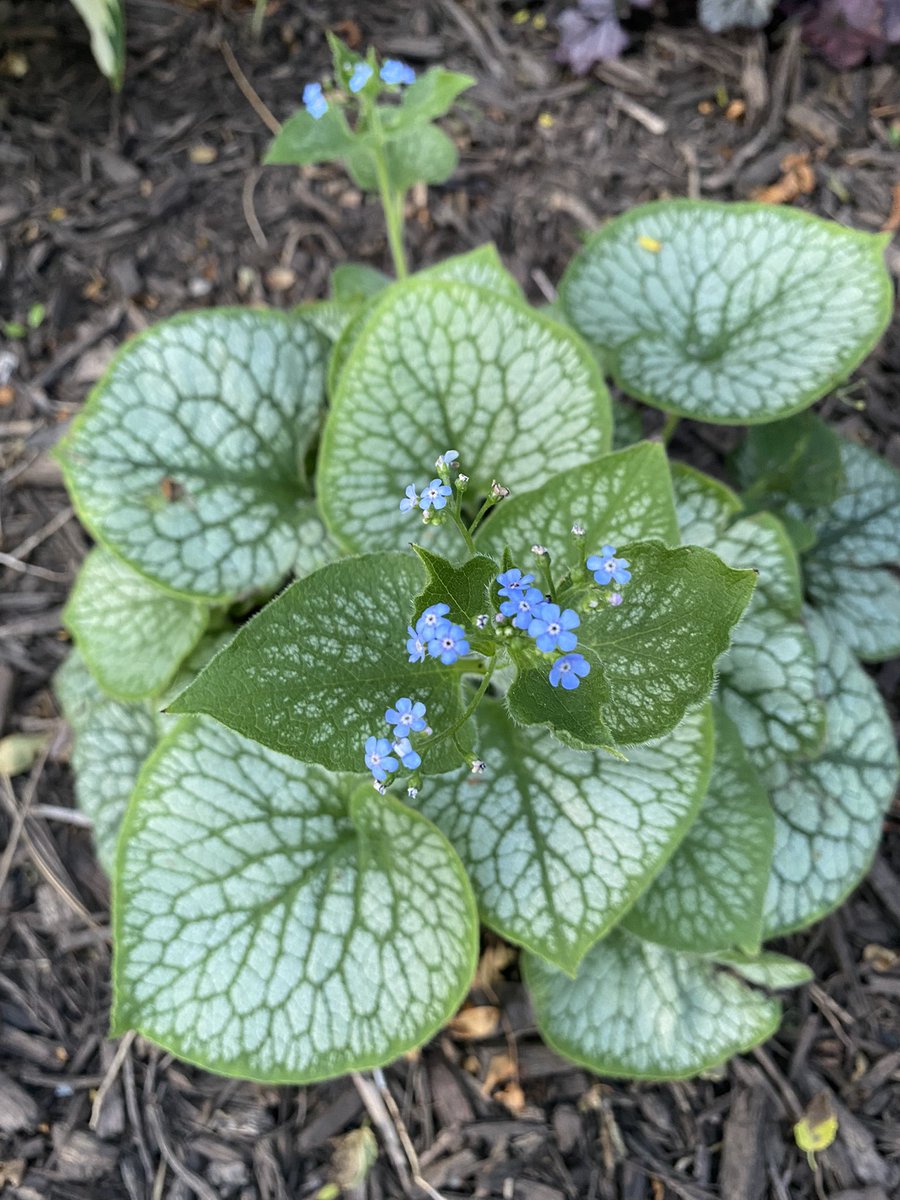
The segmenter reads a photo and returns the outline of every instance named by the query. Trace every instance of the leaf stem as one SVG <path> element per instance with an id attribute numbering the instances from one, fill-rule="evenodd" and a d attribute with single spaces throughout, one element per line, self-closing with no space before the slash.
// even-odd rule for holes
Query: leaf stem
<path id="1" fill-rule="evenodd" d="M 680 417 L 674 413 L 668 413 L 666 417 L 659 436 L 661 441 L 664 446 L 668 446 L 675 431 L 680 422 Z"/>

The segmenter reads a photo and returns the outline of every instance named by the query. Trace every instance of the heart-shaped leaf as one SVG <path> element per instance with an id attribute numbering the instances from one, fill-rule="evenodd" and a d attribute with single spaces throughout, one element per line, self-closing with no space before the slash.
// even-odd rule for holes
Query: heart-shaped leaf
<path id="1" fill-rule="evenodd" d="M 166 593 L 112 554 L 99 546 L 86 557 L 63 613 L 63 621 L 103 689 L 118 700 L 133 701 L 156 695 L 169 683 L 181 663 L 201 638 L 209 618 L 206 606 Z"/>
<path id="2" fill-rule="evenodd" d="M 399 511 L 399 502 L 411 481 L 424 487 L 437 455 L 450 447 L 458 450 L 474 503 L 496 478 L 514 491 L 533 489 L 554 474 L 597 457 L 610 446 L 609 398 L 589 350 L 570 332 L 511 299 L 461 283 L 425 279 L 394 284 L 373 309 L 340 374 L 322 442 L 319 472 L 320 504 L 333 535 L 349 549 L 401 547 L 416 539 L 416 521 Z"/>
<path id="3" fill-rule="evenodd" d="M 339 560 L 294 583 L 244 625 L 226 649 L 219 654 L 169 707 L 173 713 L 207 713 L 232 729 L 277 751 L 339 771 L 365 771 L 363 748 L 368 735 L 386 736 L 384 712 L 402 696 L 425 702 L 429 721 L 437 733 L 462 716 L 458 673 L 433 658 L 411 664 L 406 650 L 407 626 L 414 599 L 424 582 L 424 571 L 412 556 L 392 553 Z M 429 771 L 448 770 L 459 762 L 448 738 L 426 759 Z"/>
<path id="4" fill-rule="evenodd" d="M 703 420 L 728 424 L 763 423 L 802 410 L 842 381 L 876 344 L 892 313 L 892 285 L 883 260 L 888 235 L 872 235 L 845 228 L 784 206 L 672 200 L 642 205 L 606 225 L 592 237 L 569 266 L 559 291 L 569 320 L 599 350 L 618 385 L 629 394 L 659 408 Z"/>
<path id="5" fill-rule="evenodd" d="M 765 1040 L 779 1026 L 780 1003 L 745 985 L 734 975 L 699 956 L 672 951 L 615 929 L 586 954 L 575 980 L 530 953 L 523 958 L 523 971 L 541 1034 L 553 1050 L 599 1074 L 660 1080 L 685 1078 L 715 1066 Z"/>
<path id="6" fill-rule="evenodd" d="M 142 774 L 124 828 L 115 895 L 114 1031 L 135 1028 L 185 1059 L 221 1073 L 274 1082 L 304 1082 L 384 1064 L 423 1042 L 449 1018 L 468 989 L 476 963 L 478 914 L 461 863 L 442 835 L 419 814 L 371 789 L 268 750 L 211 721 L 190 718 L 164 740 Z"/>
<path id="7" fill-rule="evenodd" d="M 763 784 L 747 756 L 733 722 L 717 707 L 715 711 L 715 755 L 709 787 L 698 815 L 667 865 L 624 918 L 625 928 L 643 938 L 676 949 L 705 954 L 734 946 L 758 946 L 761 934 L 763 901 L 771 869 L 775 820 Z M 680 765 L 674 778 L 680 778 Z"/>
<path id="8" fill-rule="evenodd" d="M 776 815 L 775 846 L 773 868 L 765 903 L 765 937 L 773 937 L 810 924 L 838 905 L 866 874 L 880 839 L 884 813 L 890 804 L 898 781 L 897 752 L 891 723 L 875 686 L 846 647 L 819 616 L 809 609 L 805 615 L 818 659 L 819 690 L 826 704 L 826 733 L 822 755 L 811 761 L 776 760 L 763 774 Z"/>
<path id="9" fill-rule="evenodd" d="M 696 814 L 707 785 L 712 757 L 712 721 L 707 709 L 690 714 L 666 739 L 630 752 L 628 761 L 616 761 L 600 752 L 586 753 L 568 750 L 537 730 L 514 727 L 500 705 L 486 700 L 478 712 L 478 752 L 487 764 L 487 773 L 474 778 L 429 780 L 415 803 L 436 823 L 459 852 L 474 887 L 484 923 L 569 972 L 574 972 L 588 947 L 610 928 L 671 853 Z"/>
<path id="10" fill-rule="evenodd" d="M 151 579 L 177 592 L 212 600 L 228 599 L 252 589 L 276 586 L 290 570 L 298 549 L 296 527 L 310 493 L 303 477 L 304 456 L 317 431 L 324 395 L 325 341 L 306 321 L 269 311 L 214 309 L 186 314 L 161 323 L 125 345 L 75 421 L 59 450 L 66 481 L 83 521 L 100 542 Z"/>

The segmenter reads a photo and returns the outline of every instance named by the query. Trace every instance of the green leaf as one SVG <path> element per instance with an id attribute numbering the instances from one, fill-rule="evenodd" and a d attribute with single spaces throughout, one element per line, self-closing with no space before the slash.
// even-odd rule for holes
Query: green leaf
<path id="1" fill-rule="evenodd" d="M 618 546 L 630 541 L 657 539 L 675 545 L 680 539 L 665 451 L 661 445 L 645 442 L 555 475 L 532 491 L 516 494 L 501 503 L 477 533 L 477 544 L 497 557 L 509 545 L 516 563 L 525 564 L 530 547 L 538 541 L 549 549 L 555 564 L 561 558 L 571 566 L 580 565 L 605 542 Z M 586 529 L 586 538 L 575 540 L 571 533 L 572 524 L 578 522 Z"/>
<path id="2" fill-rule="evenodd" d="M 590 665 L 590 673 L 582 679 L 577 690 L 569 691 L 549 683 L 549 661 L 535 667 L 530 657 L 526 658 L 513 641 L 510 647 L 517 672 L 507 694 L 507 706 L 513 721 L 523 725 L 545 725 L 565 744 L 579 750 L 593 750 L 599 748 L 615 753 L 615 737 L 607 722 L 606 707 L 610 701 L 611 689 L 604 672 L 602 662 L 595 651 L 586 647 L 580 638 L 578 649 Z"/>
<path id="3" fill-rule="evenodd" d="M 569 266 L 559 291 L 570 321 L 601 353 L 618 385 L 629 394 L 659 408 L 690 417 L 727 424 L 754 424 L 775 420 L 805 408 L 842 381 L 874 346 L 891 317 L 892 287 L 883 259 L 887 237 L 850 230 L 784 206 L 672 200 L 643 205 L 612 221 L 592 237 Z"/>
<path id="4" fill-rule="evenodd" d="M 811 761 L 776 761 L 763 774 L 776 815 L 775 853 L 765 908 L 765 937 L 773 937 L 809 925 L 842 902 L 865 875 L 880 840 L 884 813 L 890 804 L 898 781 L 897 752 L 891 724 L 875 685 L 842 642 L 811 609 L 805 614 L 818 659 L 819 689 L 826 706 L 826 735 L 822 755 Z"/>
<path id="5" fill-rule="evenodd" d="M 597 752 L 583 753 L 564 749 L 538 731 L 514 727 L 496 702 L 485 701 L 478 711 L 478 748 L 489 769 L 483 777 L 428 779 L 415 804 L 438 825 L 458 851 L 474 887 L 483 921 L 507 938 L 530 949 L 567 971 L 574 972 L 588 947 L 610 928 L 670 855 L 697 812 L 708 781 L 712 754 L 712 723 L 708 709 L 692 714 L 661 742 L 635 750 L 624 763 Z"/>
<path id="6" fill-rule="evenodd" d="M 799 514 L 815 529 L 816 542 L 803 561 L 809 594 L 829 626 L 863 659 L 877 662 L 900 653 L 900 581 L 888 567 L 900 566 L 900 473 L 887 462 L 860 446 L 838 439 L 845 484 L 842 493 L 829 507 L 799 510 Z"/>
<path id="7" fill-rule="evenodd" d="M 513 300 L 522 301 L 523 295 L 517 280 L 505 268 L 494 243 L 487 243 L 468 252 L 447 258 L 417 273 L 416 279 L 441 280 L 454 280 L 489 290 Z"/>
<path id="8" fill-rule="evenodd" d="M 96 538 L 140 572 L 176 592 L 211 600 L 229 599 L 249 590 L 276 586 L 290 569 L 298 550 L 296 527 L 309 493 L 302 476 L 305 453 L 316 434 L 324 395 L 325 342 L 306 322 L 271 311 L 215 309 L 181 315 L 159 324 L 124 345 L 58 449 L 66 481 L 82 521 Z"/>
<path id="9" fill-rule="evenodd" d="M 632 578 L 620 608 L 605 604 L 584 613 L 579 631 L 579 649 L 597 656 L 612 696 L 602 715 L 618 743 L 634 746 L 671 730 L 689 708 L 705 700 L 712 691 L 716 659 L 728 648 L 731 632 L 749 602 L 755 579 L 753 572 L 733 570 L 707 550 L 693 547 L 670 549 L 653 542 L 620 547 L 620 553 L 631 562 Z"/>
<path id="10" fill-rule="evenodd" d="M 613 443 L 615 449 L 623 449 L 641 441 L 644 436 L 643 423 L 640 412 L 633 406 L 613 397 L 612 407 L 614 424 L 614 434 Z"/>
<path id="11" fill-rule="evenodd" d="M 160 589 L 108 551 L 97 547 L 86 557 L 63 613 L 63 623 L 74 636 L 80 650 L 103 689 L 118 700 L 133 701 L 156 695 L 166 687 L 182 661 L 201 638 L 208 622 L 208 609 L 203 605 L 174 597 Z"/>
<path id="12" fill-rule="evenodd" d="M 299 509 L 295 532 L 297 539 L 297 551 L 292 567 L 293 574 L 298 577 L 306 575 L 341 556 L 341 551 L 330 535 L 321 517 L 318 507 L 314 501 L 309 501 Z"/>
<path id="13" fill-rule="evenodd" d="M 73 4 L 85 23 L 90 33 L 92 52 L 98 67 L 110 82 L 114 90 L 118 91 L 122 85 L 125 67 L 125 43 L 124 10 L 121 0 L 72 0 Z"/>
<path id="14" fill-rule="evenodd" d="M 309 324 L 331 343 L 336 343 L 348 326 L 359 312 L 360 306 L 359 302 L 342 302 L 332 299 L 302 303 L 293 308 L 293 314 Z"/>
<path id="15" fill-rule="evenodd" d="M 114 1030 L 134 1028 L 182 1058 L 215 1071 L 268 1082 L 306 1082 L 385 1064 L 422 1043 L 445 1023 L 465 995 L 476 965 L 477 917 L 471 890 L 456 854 L 429 822 L 390 797 L 271 752 L 210 721 L 190 720 L 178 725 L 143 770 L 123 831 L 115 895 Z"/>
<path id="16" fill-rule="evenodd" d="M 735 946 L 758 946 L 762 929 L 762 906 L 773 860 L 774 816 L 761 780 L 744 751 L 736 726 L 718 707 L 715 711 L 715 755 L 710 783 L 699 814 L 664 870 L 624 918 L 624 928 L 646 939 L 679 950 L 706 953 Z M 677 765 L 674 778 L 681 780 L 681 765 Z"/>
<path id="17" fill-rule="evenodd" d="M 383 126 L 390 131 L 401 130 L 405 132 L 414 127 L 416 138 L 420 135 L 420 123 L 437 119 L 447 113 L 461 93 L 475 86 L 476 79 L 468 75 L 447 70 L 441 67 L 434 67 L 425 72 L 411 85 L 403 89 L 400 103 L 397 108 L 381 108 Z"/>
<path id="18" fill-rule="evenodd" d="M 615 929 L 588 952 L 574 980 L 533 955 L 525 955 L 521 966 L 530 993 L 539 1029 L 545 1041 L 559 1053 L 601 1075 L 661 1080 L 686 1078 L 713 1067 L 765 1040 L 776 1030 L 780 1019 L 780 1005 L 698 955 L 675 952 Z"/>
<path id="19" fill-rule="evenodd" d="M 264 165 L 304 165 L 346 159 L 357 147 L 357 139 L 349 128 L 341 108 L 335 103 L 331 103 L 326 113 L 317 120 L 304 110 L 298 111 L 287 120 L 268 148 L 263 160 Z"/>
<path id="20" fill-rule="evenodd" d="M 71 758 L 78 807 L 91 819 L 98 858 L 106 873 L 112 876 L 120 824 L 141 766 L 159 740 L 165 719 L 156 714 L 148 703 L 123 703 L 112 699 L 101 690 L 78 651 L 74 649 L 55 676 L 54 687 L 65 717 L 73 731 L 74 743 Z"/>
<path id="21" fill-rule="evenodd" d="M 760 605 L 752 603 L 744 619 L 735 630 L 729 652 L 720 662 L 720 700 L 725 710 L 737 725 L 743 742 L 755 766 L 761 770 L 786 757 L 809 756 L 819 752 L 825 733 L 825 708 L 819 697 L 816 654 L 813 644 L 802 622 L 786 616 L 763 601 Z"/>
<path id="22" fill-rule="evenodd" d="M 754 957 L 737 953 L 716 955 L 716 961 L 729 967 L 750 982 L 770 990 L 780 990 L 794 988 L 809 982 L 814 978 L 814 973 L 807 965 L 777 953 L 766 951 Z"/>
<path id="23" fill-rule="evenodd" d="M 389 276 L 367 264 L 357 263 L 341 263 L 331 273 L 330 289 L 334 300 L 341 304 L 357 304 L 367 300 L 378 294 L 392 282 Z"/>
<path id="24" fill-rule="evenodd" d="M 403 547 L 414 537 L 415 523 L 399 511 L 399 500 L 410 481 L 426 483 L 437 455 L 449 446 L 459 450 L 473 501 L 486 493 L 495 477 L 514 491 L 536 488 L 550 476 L 593 459 L 610 446 L 609 397 L 590 354 L 573 334 L 514 301 L 458 282 L 413 280 L 393 285 L 373 310 L 339 377 L 320 452 L 319 499 L 326 521 L 335 537 L 349 549 Z M 345 482 L 359 471 L 359 462 L 365 462 L 366 494 L 358 498 Z M 384 447 L 384 453 L 372 454 L 372 445 Z"/>
<path id="25" fill-rule="evenodd" d="M 401 697 L 410 696 L 427 704 L 429 722 L 438 733 L 462 715 L 459 676 L 435 659 L 410 664 L 406 650 L 408 619 L 414 596 L 422 589 L 423 571 L 411 556 L 394 553 L 345 559 L 328 565 L 290 586 L 253 618 L 170 707 L 173 713 L 204 713 L 272 749 L 339 771 L 364 771 L 363 748 L 367 736 L 386 732 L 383 713 Z M 425 753 L 428 771 L 449 770 L 459 760 L 445 739 L 435 762 Z"/>
<path id="26" fill-rule="evenodd" d="M 754 765 L 760 768 L 781 757 L 817 753 L 824 733 L 825 710 L 818 697 L 815 651 L 802 623 L 796 619 L 801 601 L 797 556 L 781 523 L 769 513 L 735 520 L 741 502 L 723 485 L 695 470 L 676 464 L 671 474 L 683 538 L 712 549 L 733 566 L 752 566 L 760 572 L 756 592 L 741 623 L 735 628 L 730 651 L 719 663 L 722 704 L 737 726 Z"/>
<path id="27" fill-rule="evenodd" d="M 833 630 L 864 661 L 878 662 L 900 655 L 900 579 L 889 569 L 863 568 L 857 570 L 839 558 L 820 562 L 813 557 L 805 563 L 805 576 L 808 592 L 819 613 Z"/>
<path id="28" fill-rule="evenodd" d="M 414 136 L 409 136 L 405 131 L 397 135 L 396 140 L 387 140 L 383 146 L 389 180 L 395 191 L 405 191 L 418 182 L 443 183 L 455 170 L 458 160 L 458 155 L 455 144 L 443 130 L 436 126 L 424 124 L 416 127 Z M 346 157 L 347 168 L 355 184 L 365 191 L 378 191 L 378 183 L 375 154 L 365 142 L 360 142 Z"/>
<path id="29" fill-rule="evenodd" d="M 499 568 L 493 558 L 478 554 L 458 567 L 446 559 L 414 544 L 413 549 L 425 568 L 427 579 L 424 589 L 419 593 L 412 605 L 411 614 L 416 617 L 426 608 L 437 603 L 446 603 L 450 605 L 452 619 L 474 629 L 476 617 L 489 611 L 490 598 L 487 590 L 494 584 Z"/>
<path id="30" fill-rule="evenodd" d="M 803 412 L 787 419 L 751 428 L 735 456 L 733 463 L 739 483 L 744 492 L 744 505 L 755 504 L 777 507 L 791 499 L 802 505 L 815 506 L 831 503 L 840 494 L 843 478 L 840 451 L 841 441 L 818 416 L 810 412 Z"/>

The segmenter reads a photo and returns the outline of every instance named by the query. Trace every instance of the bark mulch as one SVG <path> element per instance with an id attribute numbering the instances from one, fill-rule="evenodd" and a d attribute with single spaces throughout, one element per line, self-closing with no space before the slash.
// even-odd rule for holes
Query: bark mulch
<path id="1" fill-rule="evenodd" d="M 49 731 L 53 741 L 30 773 L 0 786 L 0 1192 L 17 1200 L 291 1199 L 317 1196 L 372 1123 L 382 1148 L 376 1166 L 350 1197 L 501 1197 L 505 1200 L 809 1200 L 889 1200 L 900 1183 L 900 809 L 889 815 L 876 868 L 842 910 L 782 948 L 812 964 L 818 983 L 789 996 L 783 1031 L 765 1047 L 695 1081 L 663 1086 L 599 1080 L 549 1053 L 536 1036 L 513 962 L 488 941 L 480 998 L 499 1007 L 500 1022 L 479 1040 L 453 1029 L 385 1073 L 387 1096 L 369 1077 L 302 1088 L 261 1087 L 205 1074 L 137 1039 L 105 1040 L 109 993 L 109 891 L 73 802 L 66 741 L 47 683 L 67 651 L 59 610 L 89 542 L 74 518 L 49 450 L 122 339 L 173 311 L 216 303 L 288 305 L 323 295 L 330 268 L 347 258 L 388 265 L 381 215 L 336 169 L 260 169 L 271 114 L 282 120 L 295 108 L 302 83 L 325 67 L 325 26 L 423 67 L 437 61 L 476 74 L 479 86 L 448 123 L 461 148 L 461 168 L 447 185 L 414 194 L 410 215 L 411 255 L 415 265 L 492 240 L 533 299 L 547 298 L 583 232 L 637 202 L 670 194 L 742 199 L 768 188 L 812 211 L 867 230 L 900 224 L 900 83 L 891 62 L 838 75 L 804 53 L 795 33 L 710 35 L 643 16 L 632 53 L 579 80 L 553 62 L 552 5 L 528 10 L 550 24 L 512 19 L 522 5 L 486 0 L 271 0 L 261 44 L 249 37 L 249 7 L 224 3 L 128 0 L 128 75 L 122 95 L 111 97 L 87 52 L 85 32 L 63 0 L 0 0 L 0 322 L 23 321 L 36 303 L 43 319 L 24 338 L 0 337 L 0 732 Z M 820 406 L 830 421 L 900 464 L 899 339 L 896 326 L 852 382 Z M 793 1142 L 790 1126 L 813 1095 L 825 1091 L 837 1109 L 841 1136 L 813 1173 Z M 716 472 L 735 432 L 685 423 L 672 444 L 675 454 Z M 895 713 L 900 664 L 892 662 L 872 672 Z"/>

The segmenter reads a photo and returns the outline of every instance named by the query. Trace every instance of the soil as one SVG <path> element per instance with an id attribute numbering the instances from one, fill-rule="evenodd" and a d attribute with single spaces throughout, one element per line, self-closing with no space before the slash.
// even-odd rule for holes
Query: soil
<path id="1" fill-rule="evenodd" d="M 270 0 L 261 42 L 250 37 L 250 7 L 224 3 L 128 0 L 128 70 L 123 93 L 113 97 L 94 68 L 83 27 L 63 0 L 0 0 L 0 320 L 37 326 L 0 344 L 0 732 L 50 732 L 51 746 L 28 773 L 0 784 L 0 1190 L 16 1200 L 218 1197 L 269 1200 L 316 1196 L 355 1151 L 370 1102 L 381 1152 L 366 1182 L 343 1193 L 353 1197 L 502 1197 L 506 1200 L 762 1200 L 888 1200 L 900 1183 L 900 809 L 886 818 L 883 848 L 872 874 L 840 911 L 781 948 L 813 966 L 818 983 L 788 997 L 783 1030 L 765 1047 L 697 1080 L 665 1086 L 598 1080 L 549 1053 L 537 1037 L 512 962 L 494 979 L 503 1025 L 479 1040 L 452 1030 L 384 1073 L 397 1113 L 377 1107 L 381 1094 L 367 1078 L 300 1088 L 258 1087 L 189 1068 L 139 1039 L 108 1043 L 109 891 L 73 805 L 66 738 L 47 684 L 68 648 L 59 626 L 61 604 L 89 541 L 75 520 L 48 451 L 121 340 L 165 314 L 215 303 L 289 305 L 324 295 L 329 269 L 346 258 L 388 266 L 381 214 L 335 169 L 260 169 L 271 114 L 282 120 L 295 108 L 302 83 L 326 68 L 325 27 L 423 67 L 438 61 L 478 76 L 478 86 L 447 124 L 461 149 L 461 167 L 447 185 L 415 193 L 409 211 L 411 257 L 416 265 L 493 240 L 531 298 L 547 299 L 584 231 L 639 201 L 675 194 L 741 199 L 776 185 L 799 206 L 868 231 L 900 224 L 900 90 L 895 61 L 839 75 L 805 53 L 793 29 L 715 37 L 643 13 L 630 53 L 578 80 L 554 63 L 553 4 L 514 20 L 519 4 L 484 0 Z M 829 420 L 900 464 L 900 338 L 896 325 L 850 383 L 819 406 Z M 813 1171 L 794 1143 L 791 1126 L 811 1097 L 825 1091 L 837 1110 L 841 1134 Z M 672 443 L 675 454 L 717 473 L 735 432 L 684 423 Z M 895 705 L 900 663 L 873 670 L 885 697 Z M 396 1131 L 400 1116 L 427 1187 L 414 1182 Z"/>

